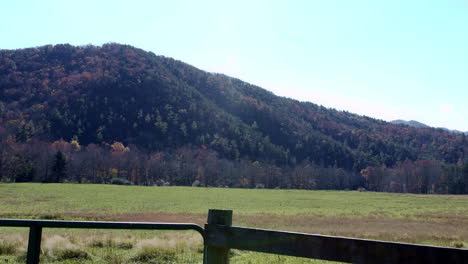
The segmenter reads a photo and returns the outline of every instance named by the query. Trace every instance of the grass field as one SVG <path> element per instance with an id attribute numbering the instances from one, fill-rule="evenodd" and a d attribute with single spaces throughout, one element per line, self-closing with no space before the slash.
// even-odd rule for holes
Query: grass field
<path id="1" fill-rule="evenodd" d="M 396 194 L 346 191 L 266 190 L 178 187 L 156 187 L 66 184 L 0 184 L 0 218 L 11 218 L 136 221 L 183 222 L 205 223 L 208 209 L 232 209 L 234 213 L 233 225 L 385 240 L 446 246 L 468 247 L 468 196 Z M 77 230 L 45 230 L 44 235 L 43 250 L 45 263 L 201 263 L 201 240 L 195 232 L 164 232 Z M 27 230 L 16 228 L 0 228 L 0 262 L 21 263 Z M 318 261 L 237 251 L 233 251 L 232 263 L 325 263 Z"/>

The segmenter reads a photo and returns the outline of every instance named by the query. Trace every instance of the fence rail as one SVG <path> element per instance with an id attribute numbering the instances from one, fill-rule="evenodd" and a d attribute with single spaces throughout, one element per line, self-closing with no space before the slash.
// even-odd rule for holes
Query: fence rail
<path id="1" fill-rule="evenodd" d="M 236 249 L 284 255 L 352 263 L 404 263 L 409 264 L 430 263 L 441 263 L 468 264 L 468 250 L 401 243 L 330 236 L 239 227 L 232 226 L 232 210 L 209 210 L 208 219 L 204 229 L 199 225 L 187 223 L 151 223 L 129 222 L 101 222 L 77 221 L 25 220 L 0 219 L 0 226 L 21 227 L 30 227 L 27 258 L 27 264 L 39 264 L 40 247 L 42 234 L 42 228 L 74 228 L 97 229 L 135 229 L 158 230 L 194 230 L 201 234 L 204 240 L 204 251 L 203 264 L 229 264 L 229 249 Z"/>
<path id="2" fill-rule="evenodd" d="M 220 225 L 211 225 L 207 224 L 205 227 L 206 237 L 205 244 L 214 247 L 235 249 L 317 259 L 349 263 L 428 263 L 468 263 L 468 252 L 460 249 L 429 246 L 381 241 L 332 236 L 316 235 L 260 229 L 237 227 L 232 227 Z"/>

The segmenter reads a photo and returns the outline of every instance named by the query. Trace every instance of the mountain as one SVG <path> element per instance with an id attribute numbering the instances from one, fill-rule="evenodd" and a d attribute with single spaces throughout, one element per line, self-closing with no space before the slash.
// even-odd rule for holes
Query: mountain
<path id="1" fill-rule="evenodd" d="M 309 102 L 304 102 L 277 96 L 262 88 L 222 74 L 205 72 L 185 63 L 126 45 L 106 44 L 100 47 L 90 45 L 77 47 L 65 44 L 24 49 L 0 51 L 0 131 L 13 136 L 17 142 L 29 142 L 32 138 L 50 142 L 60 139 L 68 141 L 75 139 L 83 145 L 119 142 L 135 146 L 142 151 L 150 153 L 187 146 L 202 146 L 214 151 L 225 159 L 259 161 L 285 166 L 309 162 L 322 167 L 335 167 L 357 172 L 368 166 L 391 166 L 406 160 L 437 160 L 447 163 L 455 163 L 464 158 L 468 145 L 464 136 L 425 126 L 418 127 L 397 125 L 368 117 L 328 108 Z"/>
<path id="2" fill-rule="evenodd" d="M 389 123 L 398 124 L 407 125 L 413 127 L 429 128 L 430 126 L 427 125 L 417 121 L 413 120 L 407 121 L 398 119 L 398 120 L 389 121 L 391 122 Z"/>
<path id="3" fill-rule="evenodd" d="M 402 125 L 408 125 L 406 126 L 417 127 L 427 128 L 431 127 L 423 123 L 413 120 L 408 121 L 397 119 L 399 120 L 396 120 L 390 121 L 390 123 Z M 461 133 L 467 135 L 468 133 L 468 132 L 465 132 L 457 130 L 450 129 L 443 127 L 436 127 L 439 129 L 454 133 Z"/>

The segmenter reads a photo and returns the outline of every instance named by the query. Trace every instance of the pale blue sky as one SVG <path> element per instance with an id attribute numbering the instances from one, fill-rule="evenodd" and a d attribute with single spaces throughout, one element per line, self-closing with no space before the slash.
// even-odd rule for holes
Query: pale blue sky
<path id="1" fill-rule="evenodd" d="M 2 2 L 0 21 L 0 49 L 12 49 L 62 43 L 77 45 L 91 44 L 98 45 L 109 42 L 129 44 L 162 55 L 182 60 L 206 71 L 223 73 L 258 85 L 280 95 L 386 120 L 401 119 L 413 119 L 434 126 L 468 131 L 468 0 L 377 0 L 233 1 L 97 1 L 33 1 L 12 0 Z"/>

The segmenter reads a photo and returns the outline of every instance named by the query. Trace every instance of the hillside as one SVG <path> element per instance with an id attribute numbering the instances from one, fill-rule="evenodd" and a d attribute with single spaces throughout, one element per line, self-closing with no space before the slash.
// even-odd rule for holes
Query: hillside
<path id="1" fill-rule="evenodd" d="M 66 44 L 17 50 L 0 50 L 0 132 L 5 135 L 13 135 L 16 142 L 25 143 L 35 139 L 50 143 L 60 139 L 67 141 L 74 140 L 82 145 L 121 143 L 134 146 L 144 153 L 152 153 L 180 148 L 185 146 L 206 148 L 227 160 L 239 160 L 258 161 L 282 167 L 294 166 L 306 162 L 325 168 L 329 167 L 340 168 L 350 172 L 358 172 L 368 166 L 393 166 L 407 160 L 435 160 L 452 165 L 463 159 L 468 146 L 464 135 L 427 127 L 418 128 L 398 125 L 367 117 L 327 108 L 308 102 L 304 102 L 276 96 L 269 91 L 225 75 L 205 72 L 182 62 L 129 46 L 116 44 L 106 44 L 101 47 L 91 46 L 76 47 Z"/>

